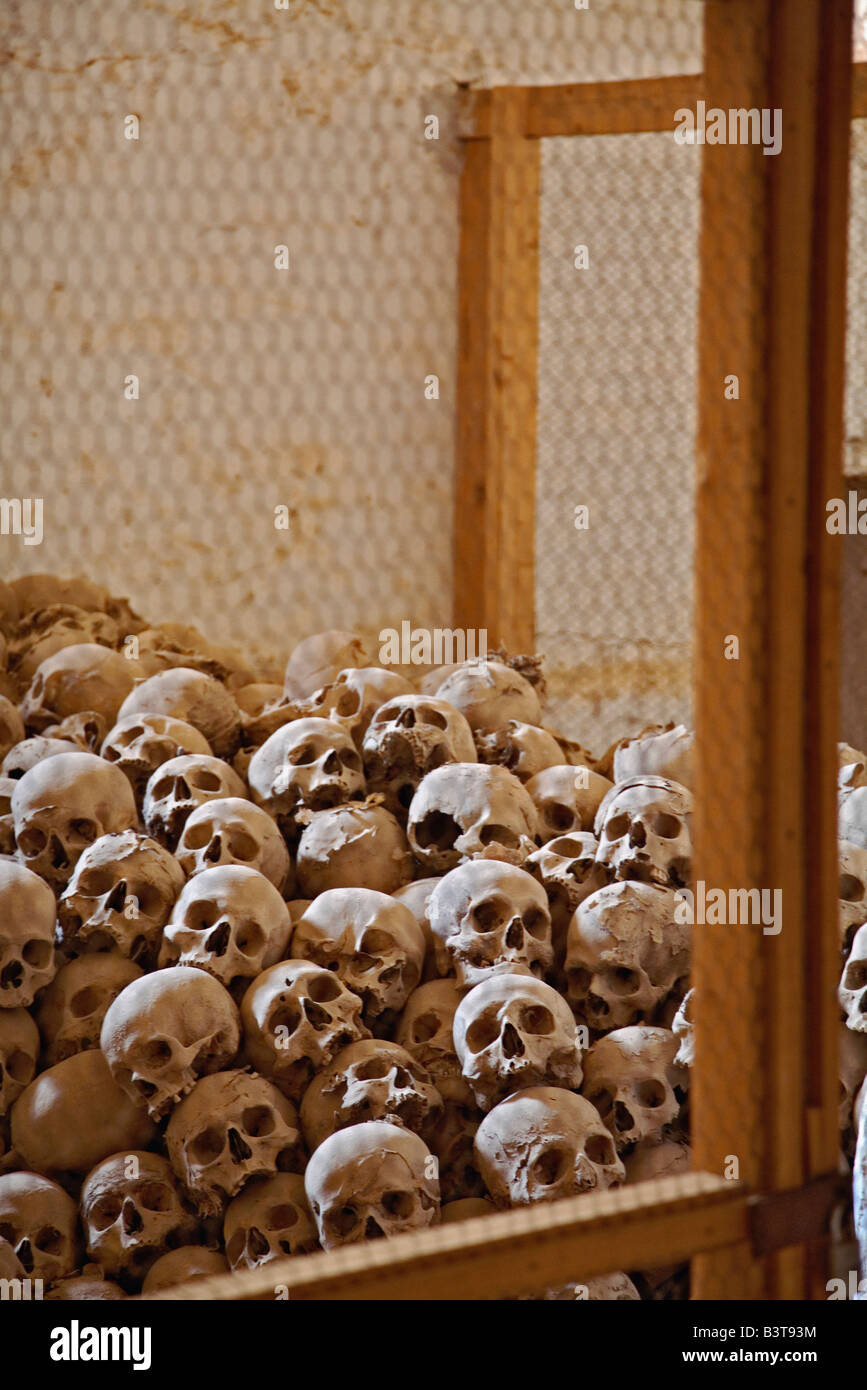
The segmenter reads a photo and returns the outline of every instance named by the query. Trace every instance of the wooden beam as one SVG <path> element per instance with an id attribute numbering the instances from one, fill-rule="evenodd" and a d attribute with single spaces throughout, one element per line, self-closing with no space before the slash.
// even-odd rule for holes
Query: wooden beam
<path id="1" fill-rule="evenodd" d="M 867 118 L 867 62 L 851 64 L 851 88 L 850 109 L 852 118 Z"/>
<path id="2" fill-rule="evenodd" d="M 388 1241 L 355 1245 L 333 1252 L 290 1258 L 253 1271 L 205 1279 L 154 1297 L 177 1299 L 273 1299 L 279 1295 L 292 1301 L 319 1299 L 421 1299 L 425 1300 L 499 1298 L 534 1292 L 620 1269 L 645 1268 L 684 1260 L 697 1250 L 712 1250 L 745 1240 L 750 1226 L 750 1200 L 742 1184 L 696 1172 L 483 1217 Z"/>
<path id="3" fill-rule="evenodd" d="M 503 644 L 513 653 L 534 650 L 535 587 L 534 565 L 539 187 L 539 145 L 523 137 L 526 97 L 520 89 L 503 88 L 491 93 L 491 138 L 478 150 L 469 145 L 462 185 L 462 226 L 459 289 L 460 336 L 455 527 L 455 625 L 487 628 L 489 646 Z"/>
<path id="4" fill-rule="evenodd" d="M 670 77 L 592 83 L 540 86 L 523 89 L 527 96 L 523 134 L 531 138 L 611 134 L 674 130 L 674 112 L 683 107 L 695 108 L 695 102 L 702 94 L 702 74 L 689 74 Z M 493 110 L 490 91 L 472 93 L 473 100 L 465 107 L 463 129 L 465 139 L 488 139 L 492 132 Z"/>

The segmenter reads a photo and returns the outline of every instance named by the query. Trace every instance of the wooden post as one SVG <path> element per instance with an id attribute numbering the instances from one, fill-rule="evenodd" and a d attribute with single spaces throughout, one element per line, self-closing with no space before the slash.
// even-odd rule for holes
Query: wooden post
<path id="1" fill-rule="evenodd" d="M 827 421 L 842 412 L 842 319 L 819 301 L 836 286 L 833 260 L 846 264 L 838 185 L 846 164 L 827 165 L 828 111 L 816 98 L 831 73 L 839 81 L 839 45 L 822 40 L 826 11 L 817 0 L 707 0 L 705 98 L 708 108 L 781 110 L 782 150 L 769 157 L 755 144 L 707 144 L 703 151 L 696 566 L 696 877 L 712 887 L 782 890 L 782 930 L 775 936 L 749 926 L 696 926 L 697 1045 L 693 1106 L 695 1164 L 714 1173 L 736 1157 L 741 1178 L 763 1191 L 799 1186 L 810 1172 L 829 1171 L 827 1136 L 809 1145 L 808 1095 L 817 1094 L 818 1130 L 829 1115 L 830 1030 L 836 1026 L 833 991 L 823 993 L 830 957 L 822 932 L 836 934 L 836 901 L 830 902 L 836 846 L 829 801 L 837 715 L 833 559 L 818 532 L 824 528 L 824 496 L 841 433 L 827 437 Z M 806 1297 L 804 1251 L 787 1252 L 760 1265 L 745 1248 L 694 1261 L 694 1297 Z M 849 91 L 836 102 L 833 138 L 848 142 Z M 724 379 L 738 376 L 738 398 L 726 399 Z M 818 1040 L 821 1063 L 807 1061 Z M 816 796 L 821 806 L 817 848 Z M 821 985 L 810 977 L 820 965 Z"/>
<path id="2" fill-rule="evenodd" d="M 455 624 L 460 627 L 486 627 L 489 645 L 505 644 L 512 653 L 533 651 L 535 606 L 534 568 L 539 182 L 539 142 L 525 137 L 526 91 L 505 87 L 491 92 L 489 108 L 490 134 L 487 140 L 467 142 L 461 193 L 461 236 L 459 278 L 459 321 L 460 361 L 455 526 Z"/>

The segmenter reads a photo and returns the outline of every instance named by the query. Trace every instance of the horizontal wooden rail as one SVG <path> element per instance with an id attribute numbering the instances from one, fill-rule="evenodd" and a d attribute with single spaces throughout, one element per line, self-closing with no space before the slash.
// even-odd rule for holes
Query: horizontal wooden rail
<path id="1" fill-rule="evenodd" d="M 694 73 L 669 77 L 607 82 L 542 86 L 513 89 L 526 95 L 525 120 L 521 133 L 528 138 L 601 135 L 669 131 L 674 129 L 674 112 L 681 108 L 695 109 L 696 101 L 706 98 L 704 73 Z M 465 140 L 491 139 L 494 124 L 492 89 L 467 92 L 464 99 L 460 133 Z M 867 62 L 853 64 L 851 114 L 853 118 L 867 118 Z"/>
<path id="2" fill-rule="evenodd" d="M 746 1241 L 750 1227 L 750 1198 L 745 1185 L 706 1173 L 683 1175 L 491 1215 L 391 1240 L 350 1246 L 331 1253 L 317 1253 L 272 1263 L 260 1270 L 208 1278 L 152 1296 L 160 1299 L 239 1300 L 287 1298 L 294 1300 L 451 1300 L 494 1299 L 534 1292 L 617 1270 L 648 1268 L 683 1261 L 698 1253 Z"/>

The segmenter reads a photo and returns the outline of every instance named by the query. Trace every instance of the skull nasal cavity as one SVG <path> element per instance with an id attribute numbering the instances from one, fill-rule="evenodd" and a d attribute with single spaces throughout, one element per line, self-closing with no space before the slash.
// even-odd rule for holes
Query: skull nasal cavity
<path id="1" fill-rule="evenodd" d="M 517 949 L 521 947 L 523 943 L 524 937 L 521 920 L 517 918 L 511 923 L 506 934 L 505 943 L 510 949 Z"/>
<path id="2" fill-rule="evenodd" d="M 230 938 L 230 928 L 228 922 L 223 921 L 212 931 L 206 940 L 206 947 L 215 957 L 220 957 L 225 954 Z"/>
<path id="3" fill-rule="evenodd" d="M 519 1057 L 524 1055 L 525 1050 L 519 1034 L 512 1024 L 507 1022 L 502 1033 L 502 1047 L 503 1055 L 507 1058 Z"/>
<path id="4" fill-rule="evenodd" d="M 251 1157 L 252 1151 L 250 1147 L 235 1128 L 230 1128 L 228 1133 L 229 1147 L 232 1157 L 236 1163 L 242 1163 Z"/>
<path id="5" fill-rule="evenodd" d="M 614 1108 L 614 1120 L 615 1128 L 619 1131 L 626 1131 L 631 1130 L 634 1126 L 634 1121 L 632 1116 L 625 1105 L 621 1102 L 617 1101 Z"/>
<path id="6" fill-rule="evenodd" d="M 138 1233 L 142 1228 L 143 1222 L 140 1214 L 137 1208 L 130 1198 L 123 1203 L 122 1214 L 122 1224 L 123 1230 L 126 1235 L 130 1235 Z"/>
<path id="7" fill-rule="evenodd" d="M 646 846 L 646 833 L 643 825 L 640 821 L 634 820 L 630 826 L 629 839 L 629 845 L 640 848 Z"/>
<path id="8" fill-rule="evenodd" d="M 213 837 L 204 855 L 205 860 L 212 862 L 219 862 L 222 850 L 220 836 L 218 835 Z"/>
<path id="9" fill-rule="evenodd" d="M 124 880 L 120 880 L 111 891 L 106 901 L 106 908 L 111 911 L 119 912 L 123 910 L 125 904 L 127 893 L 127 886 Z"/>

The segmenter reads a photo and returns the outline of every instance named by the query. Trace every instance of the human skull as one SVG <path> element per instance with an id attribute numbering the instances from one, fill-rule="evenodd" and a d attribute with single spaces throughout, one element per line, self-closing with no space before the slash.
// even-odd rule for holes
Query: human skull
<path id="1" fill-rule="evenodd" d="M 104 1279 L 97 1265 L 88 1264 L 81 1273 L 55 1282 L 45 1296 L 48 1301 L 114 1301 L 128 1298 L 127 1295 L 117 1282 Z"/>
<path id="2" fill-rule="evenodd" d="M 408 839 L 418 861 L 429 874 L 442 874 L 468 859 L 492 858 L 519 865 L 536 848 L 537 814 L 533 801 L 520 781 L 504 768 L 485 764 L 457 763 L 435 769 L 423 778 L 411 802 L 408 815 Z"/>
<path id="3" fill-rule="evenodd" d="M 597 842 L 592 834 L 579 832 L 553 839 L 529 856 L 523 867 L 545 888 L 550 911 L 555 962 L 560 968 L 564 958 L 568 927 L 578 905 L 606 882 L 606 876 L 596 863 Z"/>
<path id="4" fill-rule="evenodd" d="M 339 630 L 330 630 L 305 637 L 293 650 L 285 667 L 284 690 L 290 699 L 303 699 L 335 679 L 343 669 L 368 666 L 370 658 L 363 641 L 357 634 Z"/>
<path id="5" fill-rule="evenodd" d="M 156 769 L 147 784 L 143 801 L 142 817 L 149 834 L 170 850 L 176 846 L 187 820 L 193 811 L 207 802 L 228 797 L 244 798 L 246 789 L 240 777 L 229 764 L 217 758 L 201 754 L 186 754 L 168 760 Z"/>
<path id="6" fill-rule="evenodd" d="M 98 752 L 105 737 L 109 724 L 104 715 L 91 710 L 85 710 L 67 716 L 56 724 L 48 726 L 45 731 L 46 736 L 70 741 L 84 751 Z"/>
<path id="7" fill-rule="evenodd" d="M 350 736 L 336 724 L 326 719 L 304 718 L 294 720 L 277 729 L 255 752 L 249 765 L 248 780 L 254 800 L 274 817 L 284 834 L 292 837 L 298 830 L 298 814 L 305 809 L 319 811 L 341 805 L 364 796 L 364 780 L 361 757 Z"/>
<path id="8" fill-rule="evenodd" d="M 430 1134 L 442 1107 L 442 1098 L 425 1069 L 399 1044 L 376 1039 L 363 1039 L 344 1048 L 324 1070 L 316 1075 L 304 1095 L 301 1105 L 301 1119 L 305 1138 L 312 1152 L 333 1132 L 364 1121 L 384 1119 L 426 1136 Z"/>
<path id="9" fill-rule="evenodd" d="M 37 735 L 19 742 L 6 754 L 2 764 L 2 776 L 17 780 L 21 779 L 27 771 L 45 759 L 53 757 L 61 753 L 69 753 L 82 751 L 77 743 L 71 740 Z"/>
<path id="10" fill-rule="evenodd" d="M 337 974 L 307 960 L 280 961 L 256 977 L 245 993 L 241 1006 L 241 1019 L 244 1032 L 245 1054 L 256 1069 L 272 1081 L 293 1101 L 299 1101 L 316 1072 L 328 1066 L 339 1051 L 352 1042 L 371 1035 L 361 1019 L 362 1000 L 339 979 Z"/>
<path id="11" fill-rule="evenodd" d="M 132 689 L 136 678 L 143 674 L 138 662 L 95 642 L 66 646 L 41 662 L 20 705 L 20 711 L 26 726 L 37 733 L 75 713 L 91 711 L 110 721 L 114 720 L 120 707 Z"/>
<path id="12" fill-rule="evenodd" d="M 487 1112 L 508 1094 L 528 1087 L 553 1086 L 576 1091 L 582 1081 L 581 1046 L 574 1018 L 566 1001 L 550 986 L 532 976 L 497 974 L 475 986 L 462 1000 L 454 1016 L 454 1047 L 478 1107 Z"/>
<path id="13" fill-rule="evenodd" d="M 26 733 L 24 723 L 18 710 L 11 700 L 0 694 L 0 761 L 6 757 L 10 750 L 25 739 Z"/>
<path id="14" fill-rule="evenodd" d="M 295 1106 L 267 1079 L 244 1070 L 230 1070 L 203 1077 L 173 1111 L 164 1137 L 171 1165 L 203 1215 L 218 1215 L 251 1177 L 274 1175 L 277 1171 L 299 1173 L 304 1169 L 305 1157 Z"/>
<path id="15" fill-rule="evenodd" d="M 237 1008 L 225 988 L 213 977 L 200 969 L 178 966 L 152 972 L 130 983 L 110 1005 L 102 1026 L 100 1044 L 110 1068 L 121 1089 L 157 1119 L 164 1115 L 192 1088 L 199 1077 L 228 1067 L 236 1055 L 240 1044 L 240 1022 Z"/>
<path id="16" fill-rule="evenodd" d="M 159 960 L 160 965 L 195 966 L 211 975 L 228 987 L 236 981 L 252 979 L 264 969 L 282 959 L 287 952 L 292 928 L 288 908 L 274 885 L 255 869 L 231 864 L 204 870 L 191 878 L 183 888 L 164 931 Z"/>
<path id="17" fill-rule="evenodd" d="M 117 833 L 134 827 L 137 821 L 137 811 L 130 786 L 123 774 L 94 754 L 74 751 L 41 761 L 21 778 L 13 794 L 12 808 L 19 859 L 58 891 L 68 882 L 83 851 L 103 835 Z"/>
<path id="18" fill-rule="evenodd" d="M 222 1252 L 198 1245 L 177 1247 L 160 1256 L 151 1267 L 142 1284 L 142 1294 L 148 1295 L 208 1277 L 227 1273 L 230 1268 Z"/>
<path id="19" fill-rule="evenodd" d="M 443 975 L 453 968 L 460 988 L 466 990 L 495 974 L 522 972 L 540 976 L 552 965 L 551 922 L 545 890 L 532 876 L 521 869 L 495 860 L 476 860 L 460 866 L 442 878 L 430 897 L 429 912 L 432 932 L 435 938 L 438 966 Z"/>
<path id="20" fill-rule="evenodd" d="M 85 1179 L 81 1196 L 81 1213 L 87 1239 L 87 1251 L 105 1273 L 119 1281 L 127 1289 L 136 1288 L 160 1255 L 195 1239 L 198 1223 L 187 1205 L 168 1160 L 160 1155 L 143 1151 L 113 1154 L 95 1166 Z"/>
<path id="21" fill-rule="evenodd" d="M 76 1203 L 58 1184 L 48 1178 L 24 1171 L 17 1171 L 0 1176 L 0 1238 L 8 1243 L 27 1276 L 49 1283 L 70 1274 L 79 1262 L 78 1215 Z"/>
<path id="22" fill-rule="evenodd" d="M 692 795 L 686 788 L 665 778 L 652 775 L 644 775 L 613 786 L 603 799 L 597 811 L 594 830 L 599 843 L 597 861 L 616 878 L 637 880 L 674 888 L 686 886 L 691 879 L 691 834 Z"/>
<path id="23" fill-rule="evenodd" d="M 489 1192 L 498 1206 L 522 1206 L 620 1185 L 626 1176 L 611 1136 L 593 1105 L 587 1099 L 564 1089 L 546 1086 L 524 1089 L 502 1100 L 483 1120 L 477 1132 L 475 1146 L 479 1169 Z"/>
<path id="24" fill-rule="evenodd" d="M 569 834 L 592 831 L 596 813 L 603 798 L 612 789 L 612 783 L 589 768 L 560 763 L 542 770 L 527 782 L 526 788 L 537 810 L 539 834 L 544 842 Z"/>
<path id="25" fill-rule="evenodd" d="M 369 1121 L 333 1133 L 314 1153 L 305 1172 L 305 1188 L 325 1251 L 371 1239 L 428 1228 L 439 1220 L 440 1193 L 432 1157 L 422 1139 L 406 1129 L 385 1121 Z"/>
<path id="26" fill-rule="evenodd" d="M 241 717 L 234 697 L 219 680 L 200 671 L 185 667 L 176 667 L 157 673 L 140 682 L 123 701 L 117 716 L 118 723 L 130 715 L 160 714 L 191 724 L 204 736 L 217 758 L 230 758 L 240 745 Z"/>
<path id="27" fill-rule="evenodd" d="M 633 778 L 655 775 L 671 780 L 690 789 L 693 781 L 693 754 L 694 734 L 683 725 L 670 723 L 664 726 L 653 725 L 646 728 L 637 735 L 623 739 L 615 747 L 613 753 L 613 781 L 618 784 Z"/>
<path id="28" fill-rule="evenodd" d="M 99 1048 L 93 1048 L 75 1053 L 38 1074 L 14 1104 L 11 1113 L 11 1136 L 13 1148 L 28 1169 L 51 1176 L 83 1175 L 109 1154 L 152 1146 L 157 1136 L 153 1121 L 118 1087 Z"/>
<path id="29" fill-rule="evenodd" d="M 294 1173 L 278 1173 L 269 1177 L 251 1179 L 226 1210 L 223 1227 L 226 1255 L 232 1269 L 255 1269 L 286 1256 L 307 1253 L 319 1248 L 318 1232 L 306 1195 L 304 1177 Z"/>
<path id="30" fill-rule="evenodd" d="M 0 1009 L 0 1116 L 4 1116 L 34 1077 L 40 1048 L 39 1032 L 36 1023 L 24 1007 Z"/>
<path id="31" fill-rule="evenodd" d="M 191 813 L 186 822 L 175 851 L 178 862 L 188 877 L 218 866 L 239 865 L 256 870 L 271 882 L 280 893 L 292 892 L 293 884 L 289 852 L 277 824 L 268 813 L 248 800 L 236 797 L 226 797 L 206 802 Z"/>
<path id="32" fill-rule="evenodd" d="M 65 949 L 79 953 L 114 951 L 149 969 L 155 964 L 163 929 L 184 883 L 184 873 L 169 851 L 152 839 L 129 829 L 119 834 L 103 835 L 82 853 L 69 884 L 60 898 L 58 913 L 58 936 Z"/>
<path id="33" fill-rule="evenodd" d="M 365 804 L 338 807 L 312 814 L 298 844 L 297 869 L 299 887 L 306 897 L 313 898 L 331 889 L 357 887 L 390 894 L 407 883 L 413 875 L 413 859 L 403 830 L 397 820 L 380 804 Z"/>
<path id="34" fill-rule="evenodd" d="M 676 921 L 678 898 L 673 891 L 648 883 L 629 880 L 606 885 L 580 903 L 568 929 L 565 968 L 568 999 L 574 1011 L 593 1029 L 604 1031 L 651 1019 L 689 970 L 690 925 Z"/>
<path id="35" fill-rule="evenodd" d="M 141 807 L 148 781 L 157 769 L 168 761 L 184 755 L 199 754 L 211 757 L 212 749 L 206 738 L 191 724 L 167 715 L 145 712 L 129 715 L 115 723 L 104 739 L 100 751 L 103 758 L 117 765 L 130 781 L 137 803 Z"/>
<path id="36" fill-rule="evenodd" d="M 75 604 L 51 602 L 45 605 L 40 605 L 21 622 L 12 649 L 16 678 L 24 683 L 31 681 L 39 667 L 47 658 L 65 648 L 86 644 L 99 644 L 106 648 L 116 648 L 120 634 L 117 621 L 109 615 L 101 612 L 87 612 Z"/>
<path id="37" fill-rule="evenodd" d="M 857 1032 L 867 1032 L 867 922 L 855 932 L 849 955 L 843 970 L 838 992 L 838 998 L 849 1028 Z"/>
<path id="38" fill-rule="evenodd" d="M 502 726 L 488 733 L 480 732 L 475 739 L 479 761 L 504 766 L 525 784 L 543 769 L 563 763 L 563 752 L 556 738 L 546 729 L 511 718 Z"/>
<path id="39" fill-rule="evenodd" d="M 483 1117 L 468 1091 L 468 1103 L 448 1099 L 428 1138 L 429 1145 L 438 1162 L 441 1195 L 444 1201 L 482 1196 L 487 1192 L 479 1170 L 474 1144 L 477 1131 Z"/>
<path id="40" fill-rule="evenodd" d="M 391 1024 L 420 980 L 425 948 L 423 934 L 410 910 L 386 894 L 364 888 L 338 888 L 322 893 L 312 901 L 296 925 L 292 940 L 292 956 L 297 959 L 306 959 L 335 972 L 340 980 L 362 1000 L 364 1022 L 370 1027 L 382 1030 Z"/>
<path id="41" fill-rule="evenodd" d="M 841 1023 L 839 1031 L 839 1066 L 838 1071 L 840 1086 L 838 1112 L 838 1126 L 843 1151 L 850 1160 L 854 1159 L 855 1138 L 854 1108 L 856 1097 L 867 1073 L 867 1033 L 853 1031 Z M 0 1015 L 0 1031 L 2 1031 L 2 1015 Z"/>
<path id="42" fill-rule="evenodd" d="M 472 732 L 464 716 L 446 701 L 413 693 L 406 693 L 390 699 L 375 712 L 365 735 L 362 747 L 368 790 L 383 795 L 386 808 L 400 819 L 404 819 L 422 777 L 437 767 L 457 763 L 476 762 L 477 757 Z"/>
<path id="43" fill-rule="evenodd" d="M 688 1071 L 674 1062 L 679 1043 L 669 1029 L 639 1025 L 617 1029 L 596 1041 L 586 1055 L 583 1093 L 596 1108 L 613 1135 L 619 1153 L 639 1142 L 658 1142 L 677 1118 L 688 1087 Z"/>
<path id="44" fill-rule="evenodd" d="M 867 755 L 857 754 L 857 761 L 841 764 L 838 774 L 838 838 L 867 850 Z M 856 750 L 850 750 L 847 756 L 856 754 Z"/>
<path id="45" fill-rule="evenodd" d="M 112 953 L 81 956 L 64 964 L 42 993 L 35 1014 L 43 1042 L 42 1065 L 48 1068 L 81 1051 L 98 1047 L 102 1022 L 109 1005 L 125 986 L 144 972 L 125 956 Z"/>
<path id="46" fill-rule="evenodd" d="M 397 1022 L 395 1039 L 428 1073 L 444 1099 L 468 1104 L 471 1100 L 471 1094 L 462 1073 L 453 1038 L 454 1017 L 462 996 L 455 980 L 451 978 L 433 979 L 421 985 L 412 992 Z"/>
<path id="47" fill-rule="evenodd" d="M 436 966 L 434 952 L 435 942 L 430 926 L 428 911 L 430 898 L 439 880 L 438 875 L 415 880 L 394 891 L 392 896 L 411 910 L 422 931 L 425 942 L 425 959 L 422 976 L 423 982 L 437 978 L 439 972 Z"/>
<path id="48" fill-rule="evenodd" d="M 676 1012 L 672 1024 L 672 1030 L 679 1043 L 679 1047 L 675 1060 L 678 1065 L 692 1067 L 694 1063 L 695 1049 L 694 1027 L 692 1013 L 695 991 L 691 988 L 685 995 Z"/>
<path id="49" fill-rule="evenodd" d="M 14 819 L 11 813 L 11 801 L 15 785 L 15 781 L 11 778 L 0 775 L 0 855 L 15 857 Z"/>
<path id="50" fill-rule="evenodd" d="M 841 948 L 845 957 L 849 952 L 857 928 L 867 920 L 867 848 L 841 840 L 838 845 L 839 881 L 839 914 L 838 919 Z"/>
<path id="51" fill-rule="evenodd" d="M 57 966 L 54 949 L 55 901 L 50 888 L 33 872 L 10 860 L 0 861 L 0 1010 L 31 1006 L 36 995 L 54 976 Z"/>
<path id="52" fill-rule="evenodd" d="M 437 691 L 438 697 L 451 703 L 466 717 L 474 733 L 491 733 L 511 720 L 538 726 L 541 721 L 541 706 L 535 687 L 517 671 L 497 660 L 468 661 L 449 674 Z"/>
<path id="53" fill-rule="evenodd" d="M 377 667 L 351 667 L 340 671 L 335 679 L 312 693 L 304 702 L 304 712 L 312 717 L 326 718 L 340 727 L 352 740 L 359 751 L 372 718 L 383 704 L 413 693 L 414 689 L 410 682 L 396 672 Z"/>

